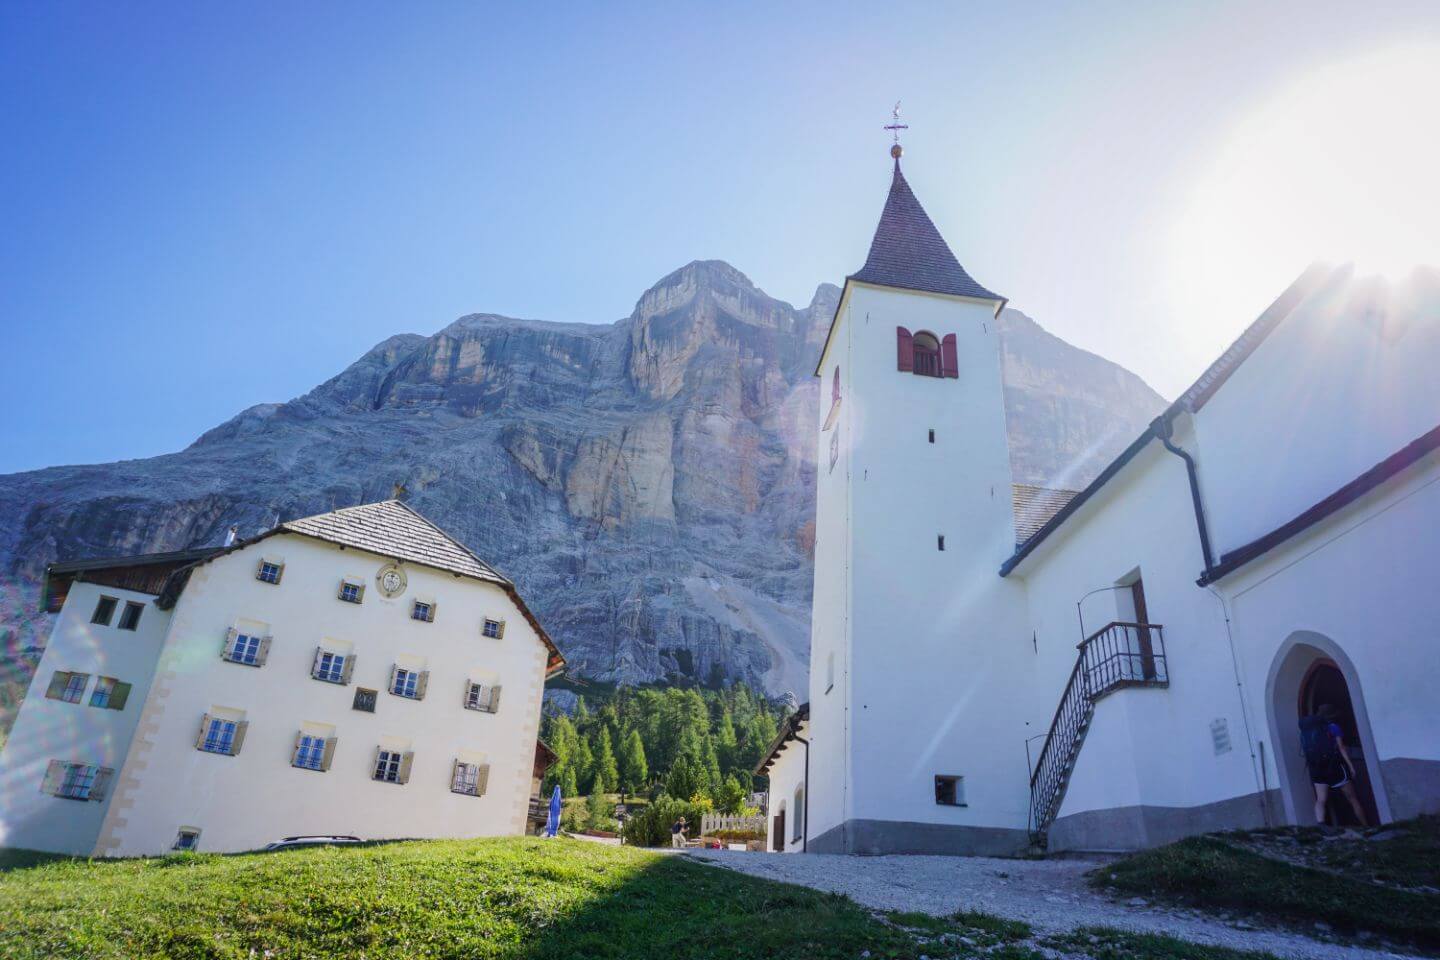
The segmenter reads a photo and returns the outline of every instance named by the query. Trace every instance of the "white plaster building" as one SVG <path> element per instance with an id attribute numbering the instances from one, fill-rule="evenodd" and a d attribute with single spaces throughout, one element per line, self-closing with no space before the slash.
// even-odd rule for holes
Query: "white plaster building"
<path id="1" fill-rule="evenodd" d="M 1039 841 L 1052 849 L 1136 849 L 1205 830 L 1313 821 L 1311 786 L 1298 749 L 1297 717 L 1324 701 L 1335 704 L 1361 769 L 1360 790 L 1371 817 L 1387 820 L 1440 810 L 1440 734 L 1436 733 L 1433 691 L 1440 687 L 1440 597 L 1432 587 L 1440 550 L 1440 272 L 1419 270 L 1405 281 L 1362 280 L 1347 267 L 1308 270 L 1088 488 L 1075 492 L 1011 485 L 994 317 L 1005 301 L 968 277 L 912 194 L 896 161 L 892 186 L 864 268 L 847 279 L 817 370 L 831 397 L 821 408 L 810 692 L 802 732 L 787 726 L 761 765 L 775 798 L 807 797 L 804 833 L 784 838 L 786 851 L 1012 853 Z"/>
<path id="2" fill-rule="evenodd" d="M 389 500 L 280 524 L 257 538 L 221 548 L 50 566 L 46 602 L 60 614 L 0 761 L 0 839 L 5 845 L 89 855 L 155 854 L 178 848 L 230 851 L 252 849 L 288 835 L 351 835 L 362 839 L 499 835 L 523 833 L 532 796 L 543 685 L 565 662 L 510 582 L 405 504 Z"/>

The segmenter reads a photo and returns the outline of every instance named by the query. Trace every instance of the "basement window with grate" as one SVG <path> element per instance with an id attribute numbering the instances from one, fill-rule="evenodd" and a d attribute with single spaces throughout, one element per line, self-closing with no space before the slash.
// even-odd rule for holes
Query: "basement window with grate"
<path id="1" fill-rule="evenodd" d="M 935 785 L 935 801 L 937 805 L 955 806 L 962 807 L 967 806 L 964 795 L 964 777 L 952 775 L 936 775 L 934 779 Z"/>

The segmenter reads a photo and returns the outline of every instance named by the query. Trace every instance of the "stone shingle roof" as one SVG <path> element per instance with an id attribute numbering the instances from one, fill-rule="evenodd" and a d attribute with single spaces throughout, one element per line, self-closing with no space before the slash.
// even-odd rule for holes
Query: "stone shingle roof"
<path id="1" fill-rule="evenodd" d="M 1012 484 L 1012 504 L 1014 516 L 1016 544 L 1023 544 L 1031 538 L 1079 493 L 1074 490 L 1048 488 L 1026 484 Z"/>
<path id="2" fill-rule="evenodd" d="M 439 569 L 501 584 L 508 581 L 465 547 L 421 515 L 398 500 L 386 500 L 337 510 L 280 524 L 278 530 L 296 533 L 333 543 L 365 550 L 378 555 L 414 562 Z"/>
<path id="3" fill-rule="evenodd" d="M 890 191 L 864 266 L 850 278 L 862 282 L 922 291 L 1000 301 L 1004 298 L 988 290 L 972 279 L 959 263 L 914 195 L 896 162 Z"/>

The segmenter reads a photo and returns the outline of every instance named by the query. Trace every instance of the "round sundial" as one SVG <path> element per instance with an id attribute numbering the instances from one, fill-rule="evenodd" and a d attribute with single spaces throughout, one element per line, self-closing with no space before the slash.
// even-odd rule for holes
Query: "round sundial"
<path id="1" fill-rule="evenodd" d="M 407 583 L 405 572 L 397 565 L 391 564 L 381 568 L 377 576 L 377 584 L 382 594 L 389 598 L 397 597 L 405 591 Z"/>

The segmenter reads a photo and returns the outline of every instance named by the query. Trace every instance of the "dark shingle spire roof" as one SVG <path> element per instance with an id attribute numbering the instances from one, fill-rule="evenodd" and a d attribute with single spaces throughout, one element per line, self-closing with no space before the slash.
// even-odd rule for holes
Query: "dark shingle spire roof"
<path id="1" fill-rule="evenodd" d="M 897 159 L 890 191 L 865 264 L 851 279 L 863 282 L 914 290 L 1000 301 L 1006 299 L 975 282 L 961 266 L 914 195 L 902 173 Z"/>

